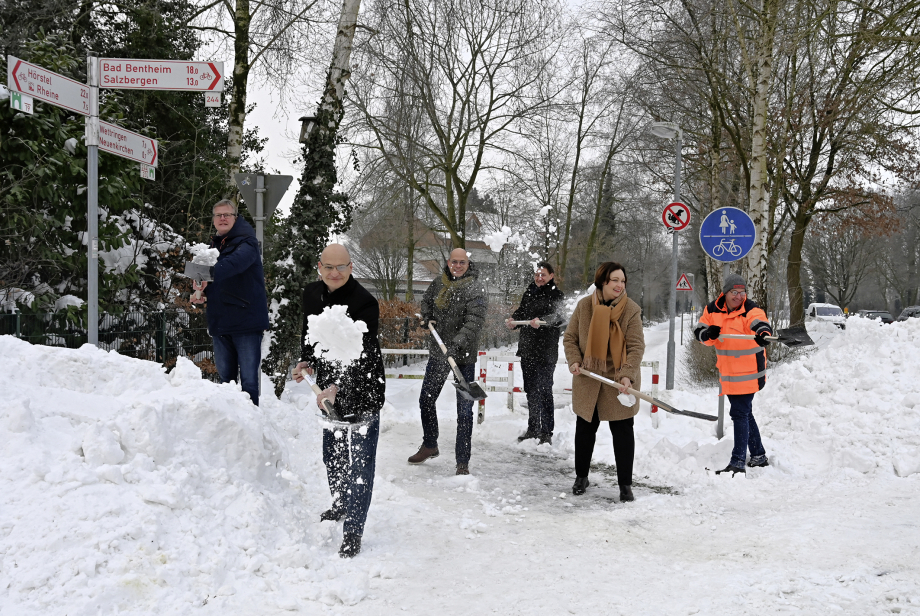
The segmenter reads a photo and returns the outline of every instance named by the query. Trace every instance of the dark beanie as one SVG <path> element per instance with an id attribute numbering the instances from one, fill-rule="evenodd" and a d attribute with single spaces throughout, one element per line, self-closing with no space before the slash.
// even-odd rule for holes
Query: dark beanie
<path id="1" fill-rule="evenodd" d="M 722 290 L 722 294 L 727 294 L 729 291 L 737 289 L 739 287 L 746 292 L 746 282 L 740 275 L 732 273 L 725 278 Z"/>

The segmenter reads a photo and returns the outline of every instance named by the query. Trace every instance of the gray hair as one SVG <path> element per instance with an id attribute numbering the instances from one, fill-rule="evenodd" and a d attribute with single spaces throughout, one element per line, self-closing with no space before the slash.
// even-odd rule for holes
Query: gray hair
<path id="1" fill-rule="evenodd" d="M 238 215 L 238 205 L 231 200 L 227 199 L 223 199 L 215 204 L 212 208 L 212 214 L 217 207 L 228 206 L 232 208 L 234 215 Z"/>

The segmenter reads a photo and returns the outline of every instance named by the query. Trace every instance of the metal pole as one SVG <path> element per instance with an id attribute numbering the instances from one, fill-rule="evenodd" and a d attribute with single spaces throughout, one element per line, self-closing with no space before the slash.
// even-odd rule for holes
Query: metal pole
<path id="1" fill-rule="evenodd" d="M 723 438 L 724 434 L 725 396 L 721 395 L 721 382 L 720 385 L 720 390 L 718 412 L 718 417 L 716 429 L 718 439 Z M 723 263 L 723 282 L 730 272 L 728 263 Z"/>
<path id="2" fill-rule="evenodd" d="M 98 163 L 99 93 L 98 58 L 91 53 L 87 59 L 88 84 L 90 93 L 89 114 L 86 120 L 86 141 L 88 153 L 87 166 L 87 217 L 88 226 L 87 233 L 88 267 L 87 290 L 87 325 L 88 343 L 98 347 L 98 223 Z"/>
<path id="3" fill-rule="evenodd" d="M 666 390 L 674 389 L 675 355 L 676 357 L 675 332 L 676 306 L 676 288 L 678 273 L 678 231 L 672 231 L 672 261 L 669 297 L 669 336 L 667 350 Z M 679 203 L 681 191 L 681 164 L 682 132 L 679 128 L 676 140 L 676 156 L 674 178 L 674 201 Z"/>
<path id="4" fill-rule="evenodd" d="M 263 232 L 264 210 L 264 194 L 266 191 L 264 184 L 265 179 L 263 175 L 257 175 L 255 191 L 256 197 L 256 212 L 254 218 L 256 225 L 256 234 L 260 252 L 260 257 L 263 257 Z"/>

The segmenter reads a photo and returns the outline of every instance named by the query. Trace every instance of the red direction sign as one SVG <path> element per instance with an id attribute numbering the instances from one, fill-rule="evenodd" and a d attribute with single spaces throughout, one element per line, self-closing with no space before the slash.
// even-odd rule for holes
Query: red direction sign
<path id="1" fill-rule="evenodd" d="M 30 96 L 37 100 L 43 101 L 83 115 L 89 115 L 90 90 L 89 86 L 38 66 L 8 55 L 7 70 L 7 86 L 11 89 Z"/>
<path id="2" fill-rule="evenodd" d="M 99 121 L 99 148 L 107 152 L 154 167 L 158 165 L 158 145 L 156 140 L 150 138 L 103 121 Z"/>
<path id="3" fill-rule="evenodd" d="M 223 62 L 208 62 L 173 60 L 143 59 L 119 59 L 101 58 L 99 62 L 100 70 L 100 87 L 114 89 L 131 89 L 223 92 L 224 87 L 224 79 Z"/>
<path id="4" fill-rule="evenodd" d="M 688 226 L 691 218 L 690 211 L 687 205 L 681 202 L 672 202 L 664 208 L 662 215 L 662 219 L 666 227 L 671 228 L 677 231 L 681 230 Z"/>
<path id="5" fill-rule="evenodd" d="M 682 273 L 677 283 L 676 290 L 681 291 L 692 291 L 693 289 L 691 284 L 686 273 Z"/>

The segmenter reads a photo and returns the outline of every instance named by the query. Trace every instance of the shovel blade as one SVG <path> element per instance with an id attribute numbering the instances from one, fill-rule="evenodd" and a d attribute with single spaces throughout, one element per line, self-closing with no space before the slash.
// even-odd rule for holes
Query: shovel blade
<path id="1" fill-rule="evenodd" d="M 210 273 L 210 266 L 195 263 L 191 262 L 187 262 L 185 265 L 184 275 L 189 278 L 191 278 L 199 282 L 205 281 L 210 282 L 212 281 L 212 277 Z"/>
<path id="2" fill-rule="evenodd" d="M 788 329 L 780 330 L 777 337 L 777 341 L 784 344 L 789 347 L 810 346 L 815 344 L 808 334 L 804 326 L 797 326 Z"/>
<path id="3" fill-rule="evenodd" d="M 453 383 L 457 391 L 464 399 L 472 401 L 478 401 L 486 399 L 487 395 L 479 384 L 475 381 L 471 382 L 457 381 Z"/>

